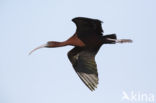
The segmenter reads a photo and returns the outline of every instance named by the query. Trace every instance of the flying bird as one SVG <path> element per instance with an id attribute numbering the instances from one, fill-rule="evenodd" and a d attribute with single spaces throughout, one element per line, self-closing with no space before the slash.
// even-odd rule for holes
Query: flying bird
<path id="1" fill-rule="evenodd" d="M 100 48 L 103 44 L 110 44 L 132 42 L 132 40 L 128 39 L 117 39 L 117 38 L 116 34 L 113 34 L 103 35 L 103 30 L 101 24 L 102 26 L 102 21 L 95 19 L 83 17 L 77 17 L 72 19 L 72 20 L 76 25 L 76 31 L 73 36 L 72 36 L 68 39 L 66 41 L 60 42 L 54 41 L 50 41 L 45 44 L 38 47 L 32 50 L 29 54 L 30 54 L 36 50 L 42 48 L 52 48 L 65 46 L 70 45 L 75 47 L 67 53 L 69 60 L 71 63 L 75 71 L 79 77 L 83 82 L 91 91 L 95 90 L 95 88 L 97 88 L 99 78 L 98 80 L 98 78 L 97 65 L 95 61 L 95 57 L 98 52 Z"/>

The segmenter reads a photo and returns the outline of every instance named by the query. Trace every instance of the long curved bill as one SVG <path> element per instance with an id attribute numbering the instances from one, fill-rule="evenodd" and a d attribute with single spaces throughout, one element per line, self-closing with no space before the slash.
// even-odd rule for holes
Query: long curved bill
<path id="1" fill-rule="evenodd" d="M 36 48 L 31 51 L 30 51 L 29 55 L 30 55 L 35 51 L 39 49 L 43 48 L 47 46 L 47 44 L 43 44 L 45 45 L 42 45 Z"/>

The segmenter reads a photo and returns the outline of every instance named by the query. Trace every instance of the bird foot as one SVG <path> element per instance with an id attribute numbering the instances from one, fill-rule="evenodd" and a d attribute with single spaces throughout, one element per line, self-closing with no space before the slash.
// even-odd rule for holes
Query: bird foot
<path id="1" fill-rule="evenodd" d="M 130 39 L 119 39 L 114 42 L 118 43 L 132 43 L 132 40 Z"/>
<path id="2" fill-rule="evenodd" d="M 116 43 L 132 43 L 132 40 L 130 39 L 115 39 L 107 38 L 107 40 L 110 40 Z"/>

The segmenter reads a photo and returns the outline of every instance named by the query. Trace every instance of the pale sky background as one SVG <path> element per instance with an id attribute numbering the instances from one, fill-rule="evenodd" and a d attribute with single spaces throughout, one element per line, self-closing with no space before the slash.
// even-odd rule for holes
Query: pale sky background
<path id="1" fill-rule="evenodd" d="M 156 0 L 0 0 L 0 103 L 133 103 L 126 101 L 121 101 L 122 95 L 122 91 L 126 91 L 129 95 L 131 91 L 147 93 L 153 93 L 156 100 L 156 31 Z M 103 45 L 96 57 L 96 61 L 98 66 L 99 78 L 99 84 L 96 91 L 92 92 L 82 83 L 73 69 L 67 57 L 67 52 L 74 47 L 69 46 L 60 48 L 48 49 L 42 49 L 34 53 L 30 56 L 28 56 L 29 51 L 38 46 L 52 40 L 59 41 L 65 40 L 74 34 L 76 28 L 75 24 L 71 20 L 71 19 L 79 16 L 94 18 L 102 20 L 104 22 L 102 26 L 106 34 L 112 33 L 116 33 L 119 38 L 128 38 L 134 41 L 132 44 Z"/>

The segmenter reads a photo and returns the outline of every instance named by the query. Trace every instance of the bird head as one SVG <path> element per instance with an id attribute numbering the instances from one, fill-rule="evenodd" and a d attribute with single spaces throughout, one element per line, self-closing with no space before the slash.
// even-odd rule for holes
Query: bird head
<path id="1" fill-rule="evenodd" d="M 31 51 L 30 51 L 29 55 L 30 55 L 35 51 L 42 48 L 51 48 L 58 47 L 59 43 L 59 42 L 54 41 L 51 41 L 47 42 L 47 43 L 37 47 Z"/>

